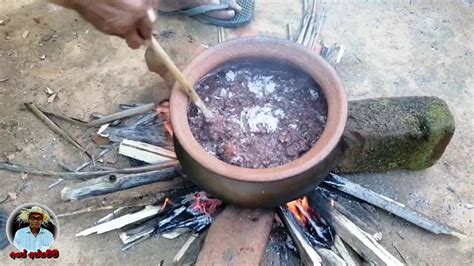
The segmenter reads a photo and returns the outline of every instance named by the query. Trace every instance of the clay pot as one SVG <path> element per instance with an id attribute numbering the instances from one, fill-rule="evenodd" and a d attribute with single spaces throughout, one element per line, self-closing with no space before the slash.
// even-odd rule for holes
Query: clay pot
<path id="1" fill-rule="evenodd" d="M 318 185 L 336 164 L 341 152 L 340 142 L 347 118 L 347 99 L 343 85 L 333 68 L 320 56 L 305 48 L 289 41 L 271 38 L 251 37 L 228 41 L 215 46 L 205 51 L 192 61 L 184 70 L 184 74 L 192 85 L 199 81 L 203 76 L 229 61 L 242 58 L 269 59 L 280 60 L 298 68 L 310 75 L 320 86 L 326 97 L 328 105 L 328 114 L 326 126 L 319 140 L 308 152 L 298 159 L 290 163 L 278 167 L 263 169 L 251 169 L 235 166 L 222 161 L 207 153 L 194 137 L 190 129 L 187 116 L 188 98 L 175 83 L 171 93 L 170 104 L 171 121 L 174 131 L 174 142 L 177 156 L 183 168 L 189 179 L 202 189 L 226 202 L 245 207 L 269 207 L 282 204 L 302 196 Z"/>

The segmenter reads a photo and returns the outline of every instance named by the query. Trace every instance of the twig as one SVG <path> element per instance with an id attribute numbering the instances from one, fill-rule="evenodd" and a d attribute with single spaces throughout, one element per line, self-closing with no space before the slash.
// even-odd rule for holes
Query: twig
<path id="1" fill-rule="evenodd" d="M 308 22 L 308 27 L 303 37 L 302 45 L 305 46 L 309 47 L 311 45 L 310 40 L 311 42 L 311 38 L 316 30 L 315 27 L 315 22 L 317 14 L 316 15 L 317 4 L 317 0 L 313 0 L 312 11 L 311 9 L 309 24 Z"/>
<path id="2" fill-rule="evenodd" d="M 335 174 L 331 174 L 324 183 L 333 187 L 345 193 L 367 202 L 380 208 L 385 210 L 418 226 L 435 234 L 443 234 L 452 235 L 461 238 L 465 237 L 466 235 L 458 230 L 441 223 L 434 221 L 425 215 L 410 208 L 401 203 L 361 186 Z"/>
<path id="3" fill-rule="evenodd" d="M 220 43 L 225 41 L 225 37 L 224 28 L 220 26 L 217 26 L 218 39 L 218 43 Z"/>
<path id="4" fill-rule="evenodd" d="M 88 156 L 91 157 L 91 155 L 76 141 L 62 129 L 56 124 L 51 120 L 40 110 L 32 103 L 25 103 L 25 106 L 39 119 L 54 132 L 59 135 L 75 147 L 83 152 Z"/>
<path id="5" fill-rule="evenodd" d="M 316 40 L 317 41 L 318 38 L 323 24 L 324 20 L 326 17 L 327 10 L 325 7 L 323 10 L 323 14 L 320 20 L 320 21 L 317 31 L 316 30 L 316 35 L 314 40 L 312 44 L 313 48 Z"/>
<path id="6" fill-rule="evenodd" d="M 62 114 L 56 113 L 49 111 L 45 110 L 44 108 L 38 107 L 39 110 L 45 114 L 53 116 L 64 120 L 78 125 L 85 126 L 87 125 L 87 122 L 83 121 L 79 119 L 69 117 Z"/>
<path id="7" fill-rule="evenodd" d="M 63 178 L 59 178 L 56 182 L 53 183 L 48 186 L 48 190 L 49 190 L 56 186 L 64 181 L 64 180 Z"/>
<path id="8" fill-rule="evenodd" d="M 287 25 L 287 36 L 288 40 L 293 41 L 293 35 L 291 22 L 288 22 Z"/>
<path id="9" fill-rule="evenodd" d="M 408 265 L 409 265 L 409 264 L 402 253 L 399 249 L 395 243 L 392 243 L 393 246 L 402 259 L 405 264 Z"/>
<path id="10" fill-rule="evenodd" d="M 22 173 L 26 173 L 36 175 L 51 177 L 74 178 L 87 178 L 99 176 L 108 174 L 129 173 L 139 173 L 149 171 L 158 170 L 175 166 L 176 166 L 180 163 L 176 161 L 171 161 L 160 164 L 153 165 L 149 165 L 138 167 L 134 167 L 118 169 L 101 171 L 83 172 L 67 172 L 45 171 L 31 168 L 26 166 L 11 164 L 6 162 L 0 161 L 0 170 L 5 170 L 13 172 Z"/>
<path id="11" fill-rule="evenodd" d="M 5 82 L 9 80 L 9 78 L 0 78 L 0 83 L 1 83 Z"/>
<path id="12" fill-rule="evenodd" d="M 128 117 L 132 116 L 146 112 L 153 110 L 157 107 L 154 103 L 150 103 L 148 104 L 142 105 L 135 107 L 130 108 L 126 110 L 120 111 L 116 113 L 102 117 L 103 118 L 97 119 L 87 123 L 87 126 L 90 127 L 96 126 L 104 124 Z"/>
<path id="13" fill-rule="evenodd" d="M 108 153 L 112 151 L 118 146 L 118 144 L 114 144 L 100 152 L 98 156 L 96 157 L 92 157 L 92 159 L 84 163 L 75 169 L 74 172 L 78 172 L 90 165 L 93 164 L 94 161 L 101 158 L 107 154 Z"/>
<path id="14" fill-rule="evenodd" d="M 73 172 L 76 170 L 73 167 L 67 164 L 63 161 L 59 161 L 57 164 L 64 170 L 69 172 Z"/>

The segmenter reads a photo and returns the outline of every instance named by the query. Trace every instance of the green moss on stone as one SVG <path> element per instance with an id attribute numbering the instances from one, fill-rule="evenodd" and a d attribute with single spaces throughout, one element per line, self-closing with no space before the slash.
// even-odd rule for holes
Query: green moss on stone
<path id="1" fill-rule="evenodd" d="M 383 171 L 399 169 L 422 169 L 432 166 L 440 157 L 450 140 L 454 131 L 454 120 L 445 102 L 435 97 L 399 97 L 395 98 L 386 98 L 355 101 L 349 103 L 349 117 L 344 136 L 344 140 L 346 148 L 338 170 L 345 172 Z"/>

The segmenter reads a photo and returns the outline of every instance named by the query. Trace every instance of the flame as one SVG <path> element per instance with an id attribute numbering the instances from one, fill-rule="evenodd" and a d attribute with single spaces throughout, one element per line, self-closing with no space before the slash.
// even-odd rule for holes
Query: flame
<path id="1" fill-rule="evenodd" d="M 161 210 L 163 210 L 169 205 L 174 203 L 167 197 L 166 197 L 161 207 Z"/>
<path id="2" fill-rule="evenodd" d="M 171 124 L 169 112 L 169 101 L 167 100 L 163 100 L 156 109 L 156 111 L 158 115 L 164 122 L 164 126 L 172 138 L 174 132 Z"/>
<path id="3" fill-rule="evenodd" d="M 286 204 L 288 209 L 294 216 L 300 224 L 301 226 L 305 226 L 308 222 L 308 218 L 315 214 L 315 212 L 309 205 L 308 199 L 306 196 L 302 198 L 295 200 Z"/>

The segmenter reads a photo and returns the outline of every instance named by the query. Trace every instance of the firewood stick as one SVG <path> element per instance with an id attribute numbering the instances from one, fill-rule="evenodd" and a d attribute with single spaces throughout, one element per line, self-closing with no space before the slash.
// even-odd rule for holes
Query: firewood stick
<path id="1" fill-rule="evenodd" d="M 352 182 L 342 177 L 332 173 L 324 183 L 345 193 L 365 201 L 389 212 L 435 234 L 443 234 L 452 235 L 463 239 L 466 235 L 462 232 L 446 225 L 435 221 L 425 215 L 410 208 L 401 203 Z"/>
<path id="2" fill-rule="evenodd" d="M 311 42 L 311 38 L 316 30 L 315 25 L 317 5 L 317 1 L 315 0 L 313 1 L 312 10 L 310 16 L 309 25 L 305 35 L 304 34 L 302 45 L 310 48 Z"/>
<path id="3" fill-rule="evenodd" d="M 207 231 L 200 233 L 193 233 L 177 253 L 173 259 L 173 265 L 186 265 L 188 264 L 193 265 L 196 261 L 199 253 L 204 243 L 207 233 Z"/>
<path id="4" fill-rule="evenodd" d="M 104 223 L 96 225 L 90 228 L 84 230 L 80 232 L 75 235 L 76 237 L 83 236 L 87 236 L 94 233 L 101 234 L 121 228 L 129 224 L 135 223 L 150 218 L 159 214 L 164 210 L 164 206 L 150 206 L 145 207 L 144 209 L 135 213 L 127 214 L 125 215 Z"/>
<path id="5" fill-rule="evenodd" d="M 116 192 L 105 196 L 97 196 L 77 201 L 67 202 L 60 202 L 54 206 L 53 211 L 58 214 L 57 217 L 64 217 L 78 215 L 91 212 L 114 209 L 121 207 L 131 207 L 144 206 L 158 203 L 168 198 L 178 197 L 196 190 L 196 189 L 192 184 L 181 178 L 177 178 L 170 181 L 166 181 L 138 187 Z"/>
<path id="6" fill-rule="evenodd" d="M 347 264 L 349 266 L 357 266 L 362 264 L 362 263 L 359 258 L 355 257 L 346 247 L 341 238 L 337 235 L 335 235 L 334 238 L 334 248 L 339 254 L 342 258 Z"/>
<path id="7" fill-rule="evenodd" d="M 320 256 L 324 265 L 341 266 L 347 266 L 347 263 L 338 255 L 333 251 L 329 249 L 319 247 L 315 246 L 314 248 L 315 250 Z"/>
<path id="8" fill-rule="evenodd" d="M 118 173 L 126 174 L 139 173 L 149 171 L 153 171 L 175 166 L 179 164 L 179 161 L 175 160 L 159 164 L 149 165 L 138 167 L 133 167 L 118 169 L 100 171 L 84 172 L 67 172 L 45 171 L 40 170 L 32 168 L 25 166 L 15 164 L 11 164 L 0 160 L 0 170 L 6 170 L 11 172 L 24 173 L 35 175 L 50 177 L 75 178 L 90 178 L 104 175 L 109 174 L 120 174 Z"/>
<path id="9" fill-rule="evenodd" d="M 365 231 L 373 235 L 377 234 L 381 234 L 381 226 L 378 220 L 373 217 L 373 213 L 370 212 L 366 209 L 360 204 L 359 200 L 347 195 L 341 191 L 335 190 L 328 190 L 320 186 L 318 189 L 335 199 L 333 203 L 335 208 L 340 212 Z"/>
<path id="10" fill-rule="evenodd" d="M 121 119 L 147 112 L 155 109 L 156 105 L 154 103 L 150 103 L 148 104 L 142 105 L 125 110 L 117 112 L 113 114 L 102 117 L 102 118 L 91 121 L 86 124 L 89 128 L 90 127 L 96 126 L 108 123 Z"/>
<path id="11" fill-rule="evenodd" d="M 91 156 L 81 145 L 62 129 L 55 123 L 50 119 L 40 110 L 38 108 L 35 104 L 31 103 L 25 103 L 25 106 L 39 119 L 49 128 L 54 132 L 59 135 L 64 139 L 75 147 L 83 152 L 89 157 L 91 157 Z"/>
<path id="12" fill-rule="evenodd" d="M 316 190 L 316 192 L 312 194 L 313 203 L 317 208 L 317 210 L 323 217 L 335 230 L 340 237 L 347 243 L 361 256 L 366 260 L 374 263 L 378 265 L 404 265 L 392 255 L 373 238 L 372 236 L 361 229 L 338 211 L 330 206 L 328 199 L 323 196 L 320 190 Z"/>
<path id="13" fill-rule="evenodd" d="M 139 244 L 140 243 L 141 243 L 150 238 L 151 238 L 151 234 L 147 235 L 146 235 L 140 238 L 135 241 L 123 246 L 121 250 L 124 251 L 125 251 Z"/>
<path id="14" fill-rule="evenodd" d="M 313 248 L 309 242 L 301 232 L 298 228 L 299 225 L 297 223 L 290 213 L 283 207 L 278 207 L 278 213 L 280 218 L 285 224 L 290 234 L 296 245 L 302 261 L 303 265 L 322 265 L 322 258 L 318 254 Z"/>
<path id="15" fill-rule="evenodd" d="M 129 213 L 134 212 L 139 210 L 137 209 L 141 207 L 119 207 L 117 209 L 98 220 L 97 220 L 95 224 L 100 224 L 111 220 L 126 214 Z"/>
<path id="16" fill-rule="evenodd" d="M 89 197 L 107 194 L 144 185 L 157 182 L 170 180 L 178 176 L 180 172 L 174 167 L 148 172 L 133 174 L 118 175 L 112 174 L 103 176 L 66 187 L 61 192 L 61 199 L 65 201 L 77 200 Z"/>

